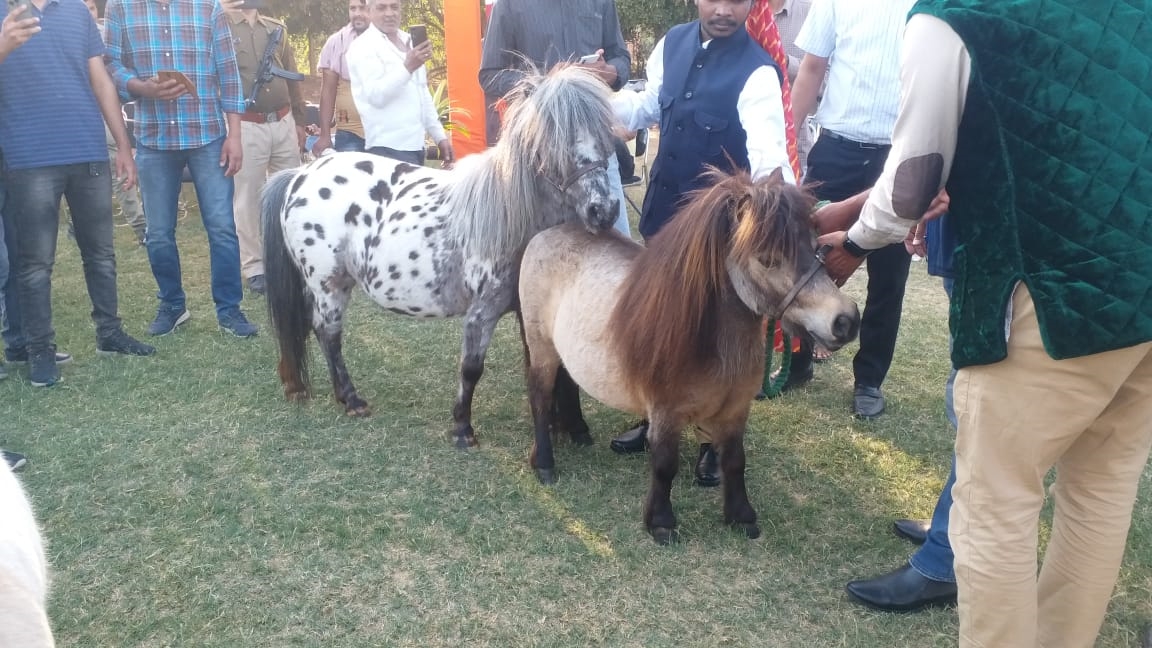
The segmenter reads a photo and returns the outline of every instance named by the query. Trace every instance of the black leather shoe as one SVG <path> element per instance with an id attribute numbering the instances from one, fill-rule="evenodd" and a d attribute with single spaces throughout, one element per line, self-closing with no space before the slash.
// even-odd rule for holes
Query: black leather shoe
<path id="1" fill-rule="evenodd" d="M 858 418 L 869 420 L 879 417 L 885 411 L 885 399 L 880 389 L 876 387 L 856 386 L 854 392 L 852 412 Z"/>
<path id="2" fill-rule="evenodd" d="M 893 522 L 893 532 L 899 537 L 920 546 L 925 543 L 930 527 L 930 521 L 926 520 L 902 519 L 898 519 Z"/>
<path id="3" fill-rule="evenodd" d="M 697 486 L 708 488 L 719 486 L 721 481 L 718 458 L 716 453 L 710 443 L 700 444 L 700 452 L 695 466 L 694 475 L 694 481 Z"/>
<path id="4" fill-rule="evenodd" d="M 642 420 L 637 425 L 611 440 L 610 447 L 613 451 L 619 454 L 634 454 L 646 452 L 647 446 L 647 442 L 648 420 Z"/>
<path id="5" fill-rule="evenodd" d="M 877 610 L 893 612 L 911 612 L 934 606 L 945 607 L 957 604 L 957 584 L 932 580 L 923 576 L 907 563 L 891 573 L 868 580 L 860 580 L 849 582 L 846 587 L 849 597 L 856 602 Z"/>

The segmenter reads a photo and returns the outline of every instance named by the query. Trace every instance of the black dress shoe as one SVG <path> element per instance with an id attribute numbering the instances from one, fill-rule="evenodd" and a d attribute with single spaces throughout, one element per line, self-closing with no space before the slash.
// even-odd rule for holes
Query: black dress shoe
<path id="1" fill-rule="evenodd" d="M 930 527 L 930 521 L 926 520 L 904 519 L 898 519 L 893 522 L 893 532 L 899 537 L 920 546 L 925 543 Z"/>
<path id="2" fill-rule="evenodd" d="M 876 387 L 856 386 L 854 392 L 852 412 L 858 418 L 869 420 L 879 417 L 885 411 L 885 399 L 880 389 Z"/>
<path id="3" fill-rule="evenodd" d="M 648 420 L 642 420 L 636 425 L 622 434 L 611 440 L 610 447 L 613 451 L 619 454 L 635 454 L 645 452 L 647 447 Z"/>
<path id="4" fill-rule="evenodd" d="M 719 486 L 721 481 L 719 467 L 718 457 L 710 443 L 700 444 L 700 450 L 694 471 L 694 481 L 697 486 L 704 487 L 714 487 Z"/>
<path id="5" fill-rule="evenodd" d="M 867 580 L 860 580 L 849 582 L 846 587 L 847 592 L 854 601 L 877 610 L 893 612 L 914 612 L 933 606 L 944 607 L 957 604 L 957 584 L 932 580 L 925 577 L 907 563 L 891 573 Z"/>

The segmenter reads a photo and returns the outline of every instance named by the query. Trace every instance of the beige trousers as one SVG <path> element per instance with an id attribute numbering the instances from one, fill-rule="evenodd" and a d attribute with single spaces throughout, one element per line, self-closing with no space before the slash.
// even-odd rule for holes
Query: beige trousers
<path id="1" fill-rule="evenodd" d="M 264 124 L 242 121 L 242 136 L 243 156 L 242 167 L 235 177 L 234 204 L 234 217 L 239 244 L 242 275 L 245 279 L 264 274 L 259 201 L 260 193 L 269 175 L 281 170 L 297 167 L 301 164 L 294 119 L 289 113 L 283 120 Z"/>
<path id="2" fill-rule="evenodd" d="M 950 533 L 959 590 L 960 645 L 993 648 L 1091 648 L 1094 644 L 1119 572 L 1138 485 L 1152 446 L 1152 343 L 1085 357 L 1056 361 L 1043 350 L 1035 309 L 1027 288 L 1021 283 L 1014 296 L 1007 358 L 998 363 L 961 369 L 955 383 L 955 405 L 959 421 Z M 1051 490 L 1056 505 L 1051 538 L 1037 577 L 1038 518 L 1045 499 L 1044 478 L 1051 467 L 1056 467 L 1056 480 Z"/>

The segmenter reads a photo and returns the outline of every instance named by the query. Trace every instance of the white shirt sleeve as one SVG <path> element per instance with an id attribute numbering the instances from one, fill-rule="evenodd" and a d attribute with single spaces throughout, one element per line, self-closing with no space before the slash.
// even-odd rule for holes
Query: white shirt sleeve
<path id="1" fill-rule="evenodd" d="M 795 46 L 812 55 L 823 58 L 829 58 L 834 50 L 836 39 L 834 0 L 814 0 L 802 27 L 794 42 Z"/>
<path id="2" fill-rule="evenodd" d="M 922 210 L 946 183 L 952 166 L 971 73 L 971 60 L 963 41 L 945 22 L 933 16 L 918 13 L 909 20 L 903 43 L 901 62 L 901 103 L 892 138 L 892 147 L 881 175 L 871 191 L 858 220 L 849 230 L 848 236 L 863 249 L 875 249 L 903 240 L 909 229 L 924 215 Z"/>
<path id="3" fill-rule="evenodd" d="M 788 158 L 785 122 L 781 86 L 776 70 L 768 65 L 759 68 L 750 75 L 737 100 L 737 111 L 742 125 L 747 135 L 747 148 L 751 174 L 758 179 L 780 168 L 787 183 L 795 184 L 796 180 Z"/>
<path id="4" fill-rule="evenodd" d="M 661 38 L 653 49 L 646 63 L 646 80 L 645 89 L 641 92 L 621 91 L 613 96 L 612 104 L 618 119 L 628 131 L 633 131 L 649 127 L 659 122 L 661 111 L 659 101 L 659 94 L 662 86 L 664 38 Z"/>

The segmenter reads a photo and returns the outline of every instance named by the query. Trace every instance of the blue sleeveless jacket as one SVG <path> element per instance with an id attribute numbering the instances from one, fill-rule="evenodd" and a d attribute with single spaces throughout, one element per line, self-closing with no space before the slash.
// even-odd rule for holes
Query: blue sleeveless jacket
<path id="1" fill-rule="evenodd" d="M 659 149 L 653 167 L 641 214 L 640 233 L 646 238 L 653 236 L 668 222 L 687 193 L 702 186 L 699 176 L 708 164 L 728 170 L 749 168 L 746 135 L 737 111 L 737 101 L 750 75 L 761 66 L 770 66 L 780 72 L 769 55 L 751 38 L 743 27 L 731 36 L 713 39 L 707 48 L 702 48 L 699 21 L 673 27 L 665 37 L 663 55 L 664 75 L 659 97 L 661 109 Z"/>

